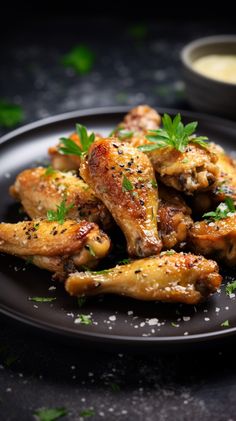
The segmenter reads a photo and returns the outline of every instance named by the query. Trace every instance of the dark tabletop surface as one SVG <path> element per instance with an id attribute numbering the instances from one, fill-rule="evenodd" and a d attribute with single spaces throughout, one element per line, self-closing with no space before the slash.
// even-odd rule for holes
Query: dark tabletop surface
<path id="1" fill-rule="evenodd" d="M 158 350 L 135 353 L 124 350 L 108 352 L 91 347 L 85 350 L 71 343 L 64 343 L 28 330 L 0 315 L 0 420 L 32 420 L 34 411 L 40 408 L 66 407 L 69 413 L 64 420 L 82 420 L 87 418 L 80 416 L 82 411 L 92 409 L 90 420 L 178 420 L 216 420 L 225 421 L 236 420 L 236 372 L 235 341 L 229 345 L 217 344 L 210 349 L 188 350 L 184 353 L 160 354 Z M 226 21 L 184 22 L 155 20 L 146 24 L 138 35 L 132 30 L 130 22 L 122 20 L 100 19 L 81 20 L 71 17 L 53 19 L 40 19 L 22 25 L 15 23 L 15 30 L 7 29 L 4 42 L 1 48 L 0 97 L 21 105 L 25 114 L 24 123 L 71 110 L 111 105 L 131 105 L 145 103 L 176 108 L 189 109 L 184 97 L 184 90 L 179 59 L 179 53 L 182 46 L 194 38 L 219 33 L 234 33 L 234 25 Z M 95 51 L 96 57 L 92 71 L 82 76 L 60 65 L 61 57 L 77 43 L 84 43 Z M 0 135 L 10 130 L 1 128 Z"/>

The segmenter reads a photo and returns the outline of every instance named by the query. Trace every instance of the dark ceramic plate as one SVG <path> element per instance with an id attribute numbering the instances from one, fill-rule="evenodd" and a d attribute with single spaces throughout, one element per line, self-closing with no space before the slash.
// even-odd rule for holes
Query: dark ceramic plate
<path id="1" fill-rule="evenodd" d="M 49 273 L 27 264 L 12 256 L 0 255 L 0 311 L 24 323 L 45 331 L 72 339 L 89 343 L 94 342 L 98 344 L 146 346 L 154 345 L 171 349 L 175 345 L 200 342 L 231 335 L 236 332 L 236 300 L 227 296 L 224 291 L 224 285 L 234 278 L 234 270 L 226 271 L 223 267 L 224 283 L 221 292 L 216 294 L 203 304 L 196 307 L 190 306 L 140 302 L 130 299 L 112 296 L 98 297 L 88 300 L 80 309 L 76 299 L 69 297 L 65 292 L 62 285 L 52 281 Z M 91 129 L 104 135 L 108 134 L 121 119 L 127 110 L 123 108 L 109 108 L 70 113 L 47 119 L 18 129 L 2 138 L 0 144 L 0 186 L 1 198 L 0 221 L 16 222 L 23 217 L 19 213 L 19 207 L 8 194 L 8 189 L 15 177 L 21 170 L 47 162 L 47 147 L 55 144 L 60 136 L 66 135 L 72 131 L 77 121 Z M 236 148 L 236 124 L 202 115 L 182 112 L 185 122 L 196 120 L 199 122 L 199 133 L 206 135 L 212 140 L 222 145 L 229 151 L 233 152 Z M 92 324 L 84 325 L 75 323 L 77 315 L 82 313 L 91 316 Z M 44 297 L 57 297 L 52 303 L 36 303 L 28 299 L 35 296 Z M 225 320 L 229 320 L 229 327 L 222 327 L 221 325 Z M 176 110 L 161 110 L 161 113 L 165 111 L 176 115 Z"/>

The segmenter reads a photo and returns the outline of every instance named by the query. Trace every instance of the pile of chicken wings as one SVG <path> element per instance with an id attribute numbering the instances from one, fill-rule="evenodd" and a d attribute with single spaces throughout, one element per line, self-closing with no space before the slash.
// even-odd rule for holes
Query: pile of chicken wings
<path id="1" fill-rule="evenodd" d="M 19 174 L 10 189 L 11 196 L 21 203 L 30 220 L 16 223 L 0 223 L 0 251 L 20 257 L 26 260 L 30 258 L 32 263 L 41 268 L 51 271 L 56 279 L 63 280 L 67 293 L 77 296 L 111 293 L 127 296 L 142 300 L 156 300 L 196 304 L 218 290 L 222 280 L 216 261 L 232 266 L 236 264 L 236 215 L 234 211 L 227 213 L 223 218 L 207 219 L 202 216 L 206 212 L 213 211 L 229 197 L 236 202 L 236 165 L 220 146 L 210 143 L 205 147 L 190 141 L 183 152 L 169 146 L 144 152 L 138 148 L 149 143 L 147 134 L 161 126 L 161 117 L 155 110 L 146 105 L 140 105 L 130 111 L 108 138 L 96 135 L 87 152 L 81 156 L 61 153 L 61 143 L 49 149 L 51 169 L 40 167 L 27 169 Z M 129 258 L 127 263 L 103 270 L 96 270 L 97 264 L 107 257 L 113 246 L 109 235 L 118 226 L 125 236 Z M 81 147 L 81 138 L 74 132 L 69 139 Z"/>

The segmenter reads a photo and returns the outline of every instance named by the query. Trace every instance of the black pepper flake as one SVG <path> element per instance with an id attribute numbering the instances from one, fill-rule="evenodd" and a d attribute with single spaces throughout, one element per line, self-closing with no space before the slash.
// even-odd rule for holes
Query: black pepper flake
<path id="1" fill-rule="evenodd" d="M 139 268 L 137 271 L 136 269 L 134 273 L 137 274 L 142 272 Z"/>
<path id="2" fill-rule="evenodd" d="M 56 229 L 53 233 L 54 236 L 57 235 L 58 231 Z"/>
<path id="3" fill-rule="evenodd" d="M 118 150 L 119 146 L 117 144 L 113 143 L 113 145 L 112 143 L 113 147 L 117 148 Z"/>
<path id="4" fill-rule="evenodd" d="M 139 201 L 142 206 L 144 205 L 144 202 L 141 198 Z"/>
<path id="5" fill-rule="evenodd" d="M 123 153 L 123 151 L 119 149 L 118 152 L 119 155 L 122 155 Z"/>
<path id="6" fill-rule="evenodd" d="M 138 171 L 137 169 L 137 173 L 141 174 L 143 171 L 139 169 Z"/>

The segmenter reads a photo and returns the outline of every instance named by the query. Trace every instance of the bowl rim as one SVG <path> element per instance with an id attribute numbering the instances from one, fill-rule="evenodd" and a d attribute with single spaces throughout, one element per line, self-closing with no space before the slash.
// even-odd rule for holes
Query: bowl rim
<path id="1" fill-rule="evenodd" d="M 224 34 L 226 35 L 214 35 L 196 39 L 192 41 L 183 47 L 181 51 L 180 56 L 182 62 L 184 66 L 194 74 L 200 78 L 206 81 L 214 83 L 217 85 L 222 86 L 232 87 L 236 88 L 236 83 L 229 82 L 216 79 L 209 76 L 204 75 L 194 69 L 192 60 L 190 60 L 190 53 L 195 50 L 195 49 L 205 45 L 214 45 L 218 44 L 231 43 L 236 45 L 236 35 Z"/>

